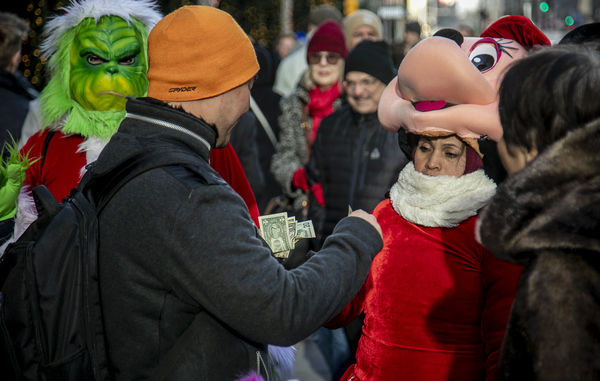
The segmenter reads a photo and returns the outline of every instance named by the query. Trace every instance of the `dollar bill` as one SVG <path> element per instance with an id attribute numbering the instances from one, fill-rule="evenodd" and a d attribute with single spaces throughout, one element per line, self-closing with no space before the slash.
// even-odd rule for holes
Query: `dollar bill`
<path id="1" fill-rule="evenodd" d="M 297 243 L 296 236 L 297 232 L 296 231 L 297 222 L 294 216 L 287 218 L 288 230 L 290 238 L 290 240 L 292 243 L 292 248 L 294 248 L 296 241 Z"/>
<path id="2" fill-rule="evenodd" d="M 308 221 L 302 221 L 297 223 L 296 228 L 296 236 L 299 238 L 314 238 L 316 237 L 313 225 L 311 220 L 306 220 Z"/>
<path id="3" fill-rule="evenodd" d="M 289 256 L 290 252 L 289 250 L 287 251 L 286 251 L 275 253 L 272 254 L 277 258 L 283 258 L 287 259 Z"/>
<path id="4" fill-rule="evenodd" d="M 273 214 L 259 217 L 259 225 L 262 237 L 274 253 L 278 253 L 288 251 L 293 248 L 292 240 L 290 240 L 289 227 L 288 229 L 287 213 L 281 213 Z"/>

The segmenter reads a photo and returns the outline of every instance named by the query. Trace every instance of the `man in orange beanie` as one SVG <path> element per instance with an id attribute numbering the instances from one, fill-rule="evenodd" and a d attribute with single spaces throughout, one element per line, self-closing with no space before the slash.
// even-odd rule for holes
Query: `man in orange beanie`
<path id="1" fill-rule="evenodd" d="M 185 163 L 148 170 L 121 187 L 99 215 L 99 271 L 109 364 L 115 379 L 231 380 L 253 371 L 269 380 L 271 370 L 281 365 L 268 355 L 270 344 L 284 346 L 293 344 L 310 334 L 342 308 L 358 290 L 366 277 L 372 259 L 382 246 L 380 229 L 375 219 L 363 211 L 357 211 L 340 222 L 319 253 L 294 270 L 288 271 L 275 259 L 259 234 L 243 201 L 209 165 L 209 156 L 213 148 L 227 145 L 232 128 L 249 107 L 250 88 L 259 67 L 250 40 L 230 15 L 212 7 L 186 5 L 158 22 L 148 37 L 149 79 L 148 98 L 128 99 L 126 117 L 90 171 L 94 174 L 109 173 L 123 163 L 148 153 L 159 155 L 176 153 L 188 158 Z"/>

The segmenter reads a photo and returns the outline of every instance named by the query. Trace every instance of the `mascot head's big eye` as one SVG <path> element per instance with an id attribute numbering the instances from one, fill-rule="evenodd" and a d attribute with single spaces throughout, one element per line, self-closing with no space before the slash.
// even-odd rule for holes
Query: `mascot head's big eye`
<path id="1" fill-rule="evenodd" d="M 471 51 L 469 55 L 469 59 L 474 66 L 482 73 L 488 71 L 494 67 L 500 58 L 502 53 L 497 43 L 493 38 L 485 37 L 478 41 L 471 47 Z"/>

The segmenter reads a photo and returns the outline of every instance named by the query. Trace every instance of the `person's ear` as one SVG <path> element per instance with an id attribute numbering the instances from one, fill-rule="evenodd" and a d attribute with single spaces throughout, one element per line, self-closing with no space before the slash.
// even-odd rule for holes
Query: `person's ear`
<path id="1" fill-rule="evenodd" d="M 13 56 L 7 69 L 8 72 L 14 73 L 16 72 L 19 66 L 21 58 L 21 52 L 19 49 Z"/>
<path id="2" fill-rule="evenodd" d="M 530 162 L 538 156 L 538 152 L 537 148 L 534 143 L 532 148 L 529 150 L 525 152 L 525 157 L 526 163 L 528 163 Z"/>

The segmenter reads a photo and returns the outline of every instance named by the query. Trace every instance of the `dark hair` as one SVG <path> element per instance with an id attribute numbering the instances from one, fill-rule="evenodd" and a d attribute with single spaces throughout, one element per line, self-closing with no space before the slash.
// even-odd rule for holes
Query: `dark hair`
<path id="1" fill-rule="evenodd" d="M 9 66 L 13 57 L 21 48 L 21 44 L 29 29 L 28 24 L 22 19 L 12 13 L 0 12 L 0 68 L 5 69 Z"/>
<path id="2" fill-rule="evenodd" d="M 578 128 L 600 116 L 600 55 L 588 48 L 571 45 L 543 48 L 536 51 L 529 56 L 515 62 L 506 73 L 499 90 L 499 113 L 503 131 L 503 138 L 508 148 L 512 147 L 522 147 L 530 150 L 535 147 L 540 152 L 572 130 Z"/>
<path id="3" fill-rule="evenodd" d="M 408 22 L 405 27 L 405 32 L 411 32 L 415 33 L 419 35 L 421 34 L 421 26 L 419 22 L 417 21 L 410 21 L 412 22 Z"/>

